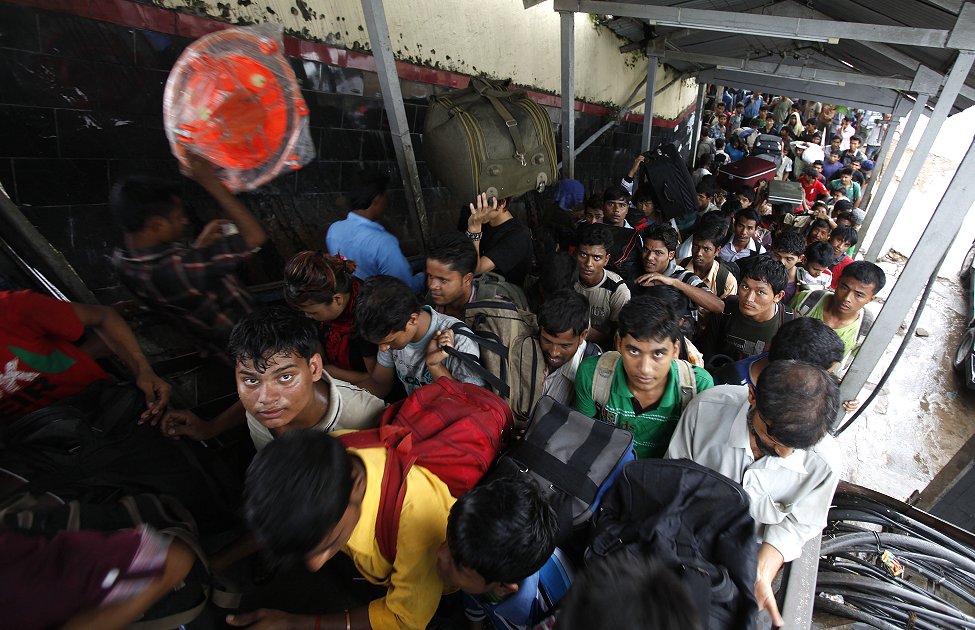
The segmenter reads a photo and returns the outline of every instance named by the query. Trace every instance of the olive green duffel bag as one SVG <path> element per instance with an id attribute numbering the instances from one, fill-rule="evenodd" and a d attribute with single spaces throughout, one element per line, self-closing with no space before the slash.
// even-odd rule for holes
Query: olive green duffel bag
<path id="1" fill-rule="evenodd" d="M 481 192 L 502 199 L 534 190 L 540 191 L 557 180 L 556 144 L 553 125 L 545 108 L 531 100 L 525 93 L 506 89 L 511 80 L 499 82 L 473 76 L 467 88 L 431 97 L 423 137 L 424 154 L 430 171 L 445 185 L 457 200 L 472 200 Z"/>

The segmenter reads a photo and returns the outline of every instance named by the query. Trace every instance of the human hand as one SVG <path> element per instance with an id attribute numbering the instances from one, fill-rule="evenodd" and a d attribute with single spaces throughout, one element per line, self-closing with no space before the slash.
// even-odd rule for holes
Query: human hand
<path id="1" fill-rule="evenodd" d="M 760 577 L 755 584 L 755 597 L 758 604 L 759 610 L 766 610 L 770 617 L 773 627 L 784 627 L 784 620 L 780 614 L 772 587 L 771 580 L 767 580 Z"/>
<path id="2" fill-rule="evenodd" d="M 653 273 L 648 273 L 636 278 L 635 282 L 640 285 L 644 286 L 661 285 L 666 285 L 668 286 L 674 284 L 675 279 L 671 278 L 665 274 Z"/>
<path id="3" fill-rule="evenodd" d="M 229 220 L 225 219 L 217 219 L 207 223 L 193 243 L 191 247 L 199 249 L 209 247 L 223 236 L 223 226 L 233 223 Z"/>
<path id="4" fill-rule="evenodd" d="M 212 424 L 205 421 L 189 410 L 170 410 L 163 417 L 160 426 L 161 430 L 164 435 L 173 439 L 179 439 L 182 435 L 199 442 L 213 437 Z"/>
<path id="5" fill-rule="evenodd" d="M 170 384 L 158 376 L 150 369 L 136 378 L 136 385 L 146 396 L 147 409 L 142 413 L 137 424 L 143 424 L 148 420 L 153 427 L 157 425 L 169 402 L 172 388 Z"/>
<path id="6" fill-rule="evenodd" d="M 259 609 L 246 613 L 226 616 L 226 624 L 235 627 L 248 627 L 252 630 L 291 630 L 297 627 L 295 616 L 280 610 L 266 609 Z"/>
<path id="7" fill-rule="evenodd" d="M 205 158 L 189 151 L 186 151 L 184 161 L 180 161 L 180 170 L 181 174 L 188 178 L 193 180 L 205 187 L 214 182 L 219 183 L 219 179 L 215 168 L 212 163 Z"/>
<path id="8" fill-rule="evenodd" d="M 848 400 L 843 402 L 843 407 L 845 412 L 848 413 L 856 411 L 861 405 L 861 401 L 857 399 L 852 400 Z"/>
<path id="9" fill-rule="evenodd" d="M 442 348 L 454 346 L 454 332 L 448 328 L 446 328 L 434 334 L 431 338 L 426 350 L 426 363 L 428 367 L 436 366 L 444 362 L 448 356 Z"/>
<path id="10" fill-rule="evenodd" d="M 476 198 L 474 203 L 469 204 L 471 214 L 468 220 L 468 230 L 472 232 L 480 231 L 482 225 L 489 222 L 497 213 L 498 201 L 496 197 L 492 197 L 489 201 L 486 193 L 481 193 Z"/>
<path id="11" fill-rule="evenodd" d="M 639 170 L 640 166 L 646 159 L 645 155 L 641 153 L 636 156 L 628 173 L 628 178 L 633 179 Z"/>

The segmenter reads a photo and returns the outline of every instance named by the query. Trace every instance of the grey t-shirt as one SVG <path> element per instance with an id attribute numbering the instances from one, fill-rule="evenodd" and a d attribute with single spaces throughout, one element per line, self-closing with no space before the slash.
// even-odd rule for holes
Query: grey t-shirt
<path id="1" fill-rule="evenodd" d="M 462 322 L 458 319 L 435 311 L 430 306 L 422 306 L 431 315 L 431 325 L 421 340 L 409 344 L 401 350 L 392 350 L 380 351 L 377 355 L 377 363 L 385 367 L 395 369 L 398 377 L 403 383 L 408 394 L 423 385 L 434 382 L 426 364 L 426 349 L 435 331 L 440 331 Z M 482 380 L 467 369 L 455 357 L 448 357 L 444 364 L 455 380 L 483 386 Z M 454 346 L 457 351 L 473 355 L 479 358 L 479 345 L 465 336 L 455 335 Z"/>

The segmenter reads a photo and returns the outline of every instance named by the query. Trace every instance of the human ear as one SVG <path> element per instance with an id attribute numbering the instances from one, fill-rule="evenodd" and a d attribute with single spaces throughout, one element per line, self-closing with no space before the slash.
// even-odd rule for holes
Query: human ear
<path id="1" fill-rule="evenodd" d="M 781 301 L 785 294 L 785 291 L 780 291 L 773 299 L 773 301 L 777 303 Z"/>
<path id="2" fill-rule="evenodd" d="M 324 370 L 323 367 L 323 360 L 320 353 L 316 353 L 307 360 L 311 371 L 313 382 L 321 379 Z"/>
<path id="3" fill-rule="evenodd" d="M 470 286 L 473 281 L 474 275 L 473 273 L 468 273 L 463 276 L 462 280 L 462 284 L 465 286 Z"/>
<path id="4" fill-rule="evenodd" d="M 519 584 L 515 583 L 497 583 L 489 590 L 497 597 L 505 597 L 519 591 Z"/>

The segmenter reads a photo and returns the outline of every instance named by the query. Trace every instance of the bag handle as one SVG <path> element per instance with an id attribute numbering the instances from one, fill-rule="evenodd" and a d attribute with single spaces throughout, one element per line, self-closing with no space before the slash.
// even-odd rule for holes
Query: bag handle
<path id="1" fill-rule="evenodd" d="M 444 347 L 444 352 L 449 356 L 457 359 L 465 367 L 497 391 L 499 395 L 507 401 L 510 397 L 511 389 L 506 381 L 507 375 L 507 368 L 508 350 L 504 345 L 474 333 L 462 323 L 457 323 L 450 327 L 455 334 L 470 338 L 480 346 L 498 354 L 501 359 L 502 373 L 500 377 L 493 374 L 481 364 L 476 356 L 456 350 L 456 348 Z"/>
<path id="2" fill-rule="evenodd" d="M 501 102 L 498 94 L 509 95 L 507 91 L 498 90 L 498 88 L 480 77 L 472 77 L 470 84 L 482 97 L 486 98 L 505 123 L 515 148 L 514 157 L 519 160 L 522 167 L 527 166 L 525 155 L 526 149 L 515 118 Z"/>

